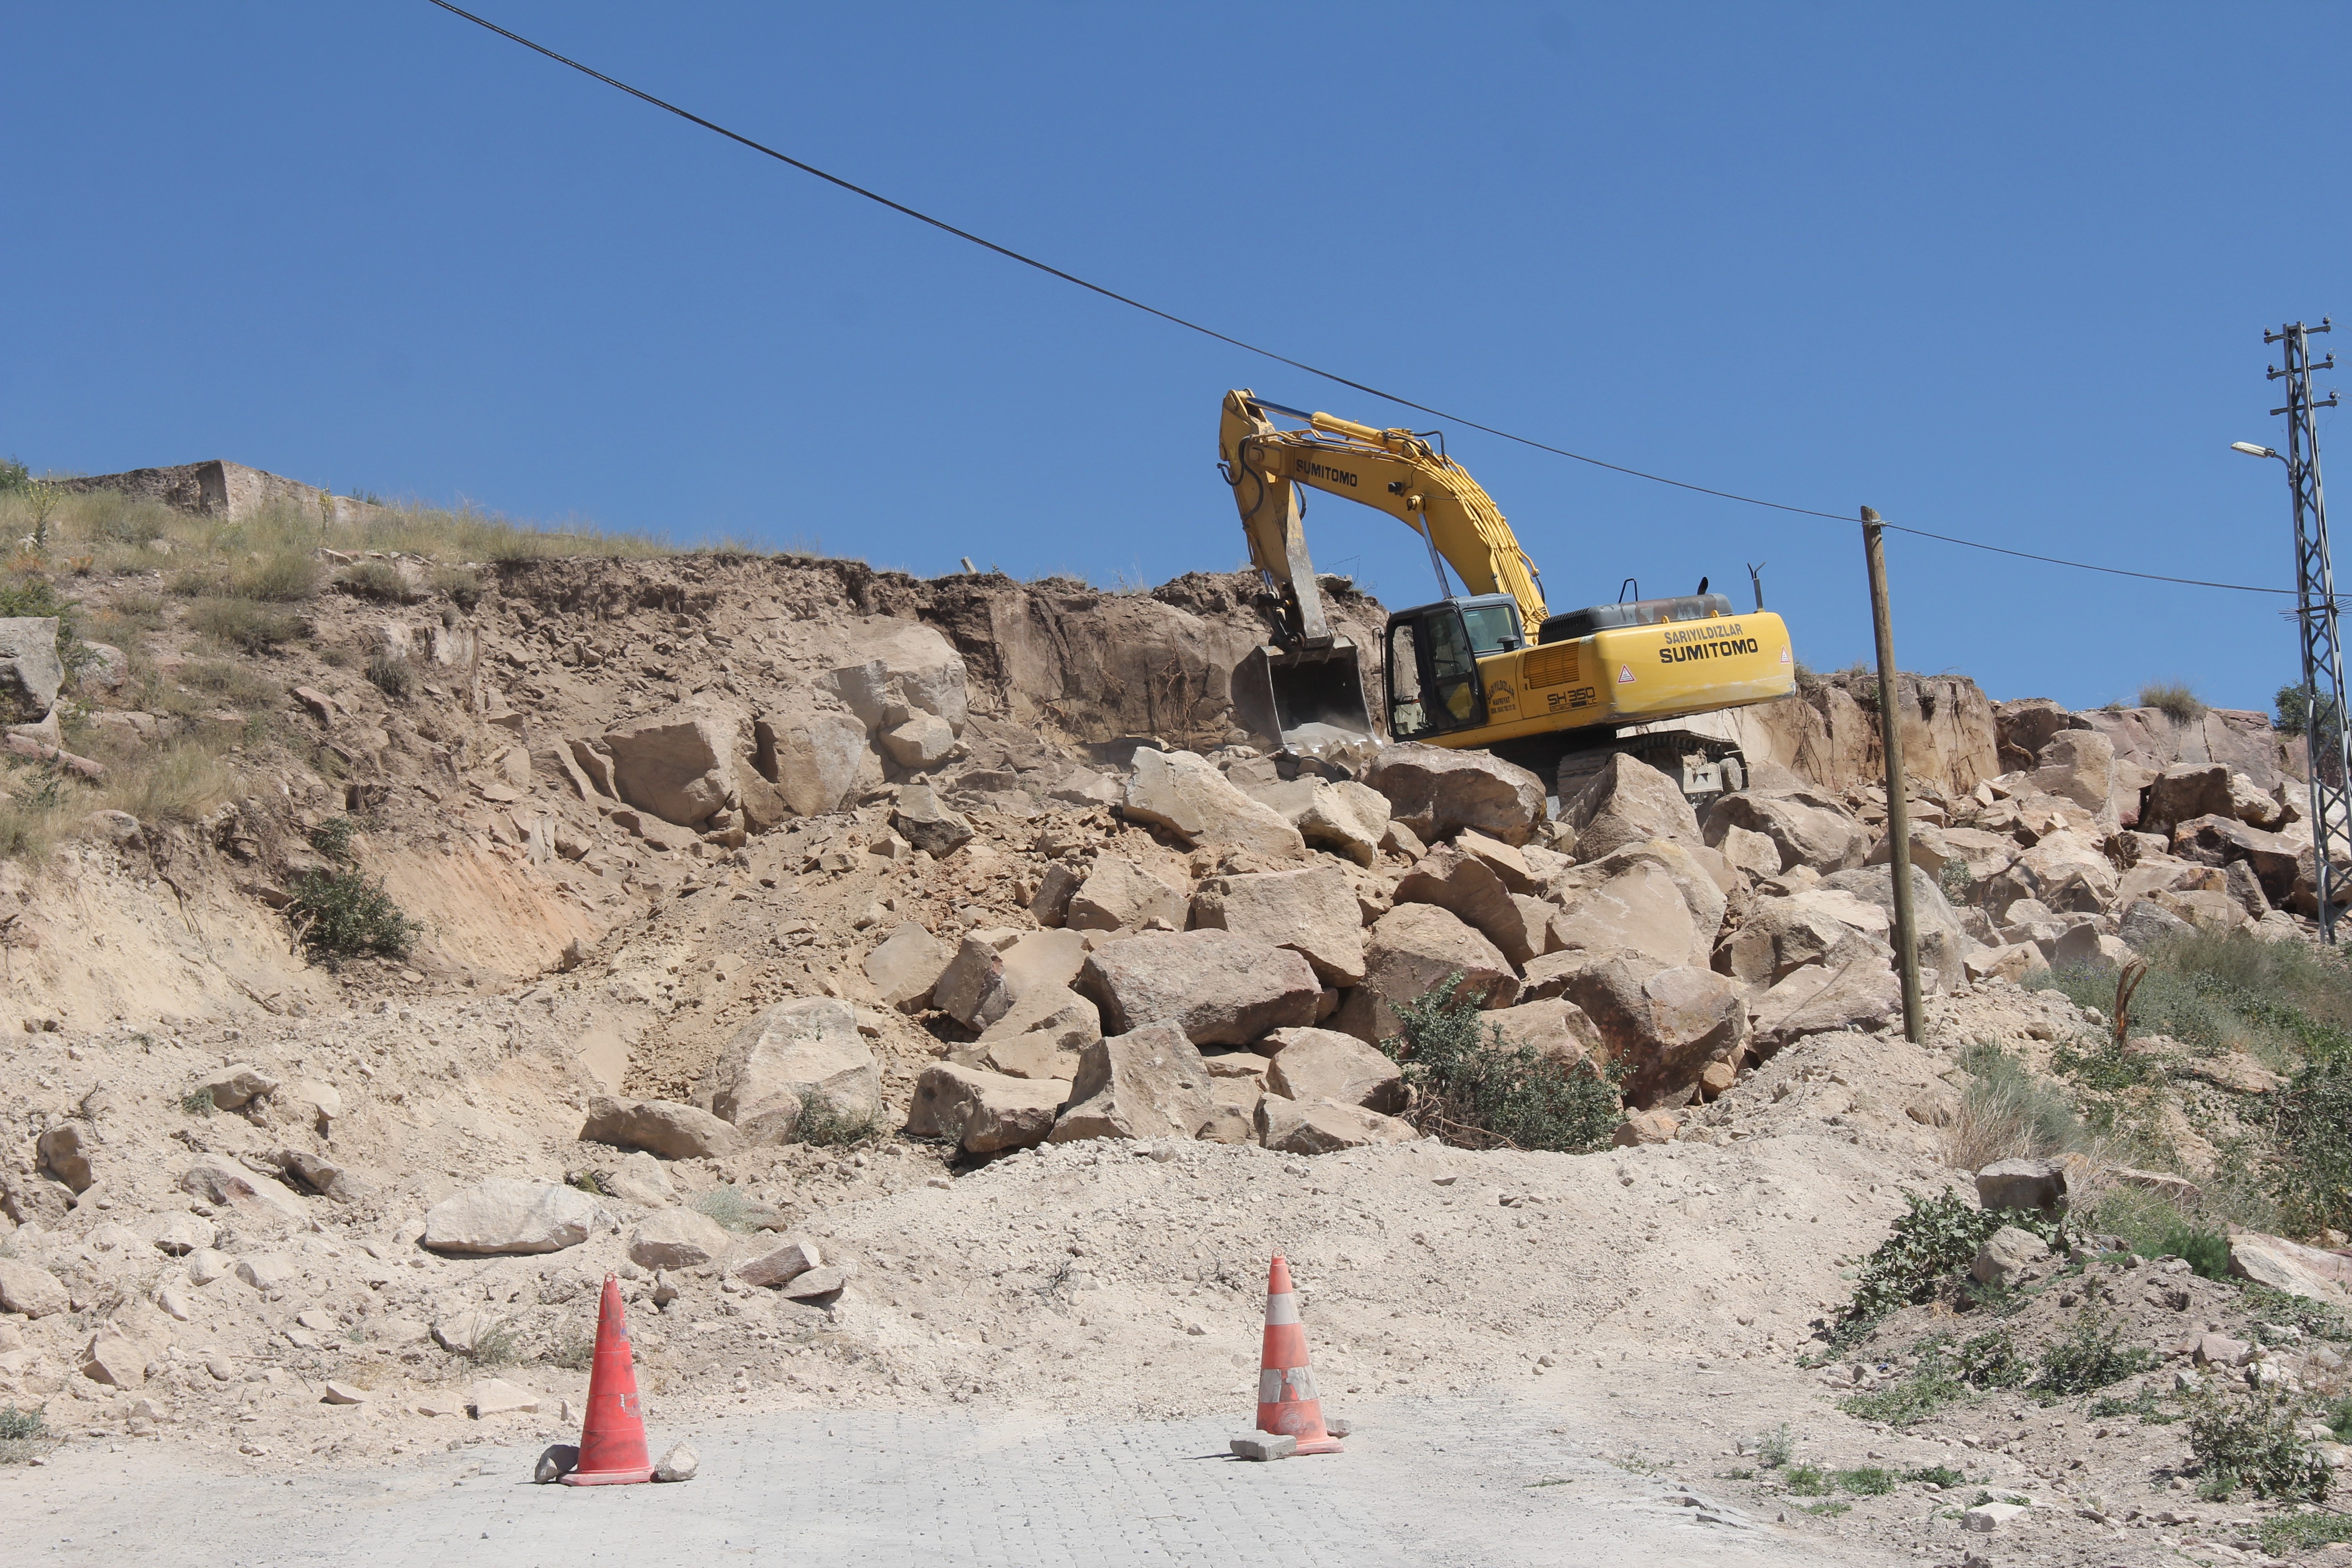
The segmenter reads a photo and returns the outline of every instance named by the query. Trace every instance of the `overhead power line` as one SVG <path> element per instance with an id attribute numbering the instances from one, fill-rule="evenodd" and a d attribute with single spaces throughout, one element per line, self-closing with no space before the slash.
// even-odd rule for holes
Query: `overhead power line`
<path id="1" fill-rule="evenodd" d="M 793 156 L 597 70 L 446 0 L 429 0 L 430 4 L 634 98 L 839 188 L 993 253 L 1104 298 L 1245 352 L 1447 422 L 1597 468 L 1688 491 L 1788 513 L 1851 523 L 1854 517 L 1717 489 L 1614 463 L 1503 429 L 1368 384 L 1236 337 L 1129 296 L 958 226 Z M 2289 595 L 2294 590 L 2169 576 L 2042 555 L 1885 521 L 1886 529 L 1951 544 L 2080 570 L 2179 584 L 2252 593 Z"/>

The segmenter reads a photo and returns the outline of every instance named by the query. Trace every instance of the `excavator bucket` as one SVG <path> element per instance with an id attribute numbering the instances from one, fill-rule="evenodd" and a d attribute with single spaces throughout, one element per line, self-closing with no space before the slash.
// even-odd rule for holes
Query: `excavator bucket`
<path id="1" fill-rule="evenodd" d="M 1365 698 L 1358 648 L 1349 638 L 1338 637 L 1327 647 L 1289 650 L 1260 646 L 1236 666 L 1232 687 L 1236 721 L 1255 734 L 1278 736 L 1286 750 L 1313 754 L 1330 747 L 1360 744 L 1377 738 Z"/>

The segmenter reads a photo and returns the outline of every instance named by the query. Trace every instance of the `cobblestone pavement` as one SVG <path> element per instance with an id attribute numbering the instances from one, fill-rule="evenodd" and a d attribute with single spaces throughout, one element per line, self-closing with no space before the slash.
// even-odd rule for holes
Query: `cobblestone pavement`
<path id="1" fill-rule="evenodd" d="M 1029 1565 L 1047 1568 L 1323 1561 L 1360 1567 L 1608 1564 L 1610 1568 L 1769 1568 L 1893 1563 L 1895 1557 L 1799 1534 L 1717 1500 L 1707 1482 L 1692 1489 L 1608 1463 L 1535 1401 L 1496 1395 L 1367 1405 L 1345 1454 L 1257 1465 L 1227 1458 L 1225 1438 L 1247 1424 L 1192 1419 L 1121 1426 L 1031 1418 L 868 1412 L 768 1414 L 655 1433 L 656 1451 L 682 1435 L 701 1452 L 700 1477 L 686 1485 L 577 1489 L 529 1484 L 536 1447 L 482 1445 L 384 1469 L 291 1476 L 210 1475 L 134 1443 L 59 1452 L 47 1466 L 0 1474 L 0 1565 L 172 1563 L 177 1567 L 331 1563 L 342 1568 L 614 1563 Z"/>

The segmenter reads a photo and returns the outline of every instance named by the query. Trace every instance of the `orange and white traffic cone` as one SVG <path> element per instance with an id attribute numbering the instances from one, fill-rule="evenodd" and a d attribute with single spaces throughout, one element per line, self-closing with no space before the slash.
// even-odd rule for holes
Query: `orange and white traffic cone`
<path id="1" fill-rule="evenodd" d="M 1296 1438 L 1297 1455 L 1343 1452 L 1342 1444 L 1326 1430 L 1307 1344 L 1286 1259 L 1276 1254 L 1271 1264 L 1259 1384 L 1256 1426 L 1260 1431 Z"/>
<path id="2" fill-rule="evenodd" d="M 617 1277 L 608 1274 L 602 1294 L 598 1328 L 577 1468 L 561 1478 L 565 1484 L 578 1486 L 650 1482 L 654 1476 L 634 1371 L 632 1352 Z"/>

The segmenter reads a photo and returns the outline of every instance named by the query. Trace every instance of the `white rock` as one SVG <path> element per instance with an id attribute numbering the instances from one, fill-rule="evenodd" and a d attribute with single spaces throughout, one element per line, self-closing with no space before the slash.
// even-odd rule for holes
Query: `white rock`
<path id="1" fill-rule="evenodd" d="M 693 1479 L 698 1469 L 698 1456 L 694 1448 L 684 1441 L 672 1447 L 654 1466 L 654 1479 L 658 1482 L 682 1482 Z"/>
<path id="2" fill-rule="evenodd" d="M 427 1211 L 422 1243 L 433 1250 L 471 1254 L 551 1253 L 585 1241 L 599 1212 L 588 1195 L 563 1184 L 495 1177 L 442 1201 Z"/>

